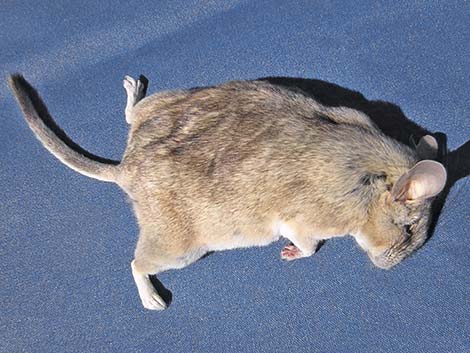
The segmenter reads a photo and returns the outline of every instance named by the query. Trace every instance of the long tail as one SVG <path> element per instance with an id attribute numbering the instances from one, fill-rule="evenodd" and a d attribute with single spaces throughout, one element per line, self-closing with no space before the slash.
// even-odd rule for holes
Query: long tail
<path id="1" fill-rule="evenodd" d="M 119 162 L 102 158 L 94 155 L 88 152 L 73 142 L 55 122 L 49 113 L 45 105 L 36 90 L 20 75 L 15 74 L 9 77 L 9 84 L 19 104 L 29 126 L 36 136 L 45 147 L 64 164 L 78 172 L 87 176 L 100 180 L 110 182 L 116 182 L 119 170 Z"/>

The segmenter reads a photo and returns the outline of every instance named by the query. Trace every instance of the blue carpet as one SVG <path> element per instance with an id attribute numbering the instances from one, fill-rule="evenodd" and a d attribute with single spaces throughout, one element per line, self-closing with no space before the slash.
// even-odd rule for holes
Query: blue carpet
<path id="1" fill-rule="evenodd" d="M 125 95 L 121 80 L 125 74 L 145 74 L 150 80 L 150 92 L 213 84 L 232 79 L 250 79 L 268 76 L 286 76 L 318 79 L 360 92 L 350 103 L 375 110 L 367 100 L 393 102 L 400 113 L 416 123 L 415 131 L 442 131 L 447 137 L 449 167 L 455 177 L 431 239 L 418 253 L 390 271 L 376 270 L 351 238 L 331 240 L 313 257 L 289 263 L 279 261 L 280 242 L 267 247 L 216 253 L 183 270 L 164 273 L 159 279 L 173 292 L 173 303 L 166 312 L 143 311 L 129 268 L 138 229 L 124 194 L 115 186 L 89 179 L 68 169 L 40 146 L 26 125 L 4 81 L 0 86 L 1 123 L 0 138 L 0 352 L 470 352 L 470 210 L 469 165 L 470 109 L 470 6 L 462 1 L 390 1 L 381 3 L 362 1 L 148 1 L 2 1 L 0 28 L 0 77 L 13 72 L 23 73 L 39 90 L 60 126 L 80 145 L 98 155 L 119 160 L 125 146 L 127 127 L 124 117 Z M 395 127 L 404 136 L 410 133 L 397 117 Z"/>

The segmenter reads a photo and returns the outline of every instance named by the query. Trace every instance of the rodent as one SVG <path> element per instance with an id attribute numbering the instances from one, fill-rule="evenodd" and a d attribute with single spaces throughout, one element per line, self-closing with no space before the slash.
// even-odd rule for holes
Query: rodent
<path id="1" fill-rule="evenodd" d="M 281 257 L 287 261 L 313 255 L 321 240 L 351 234 L 366 252 L 373 263 L 380 268 L 391 268 L 423 244 L 427 236 L 431 201 L 445 186 L 447 173 L 442 164 L 431 160 L 438 145 L 432 136 L 425 136 L 414 150 L 384 135 L 365 114 L 351 108 L 327 107 L 305 95 L 263 81 L 234 81 L 211 87 L 163 92 L 146 97 L 147 82 L 126 76 L 123 83 L 127 93 L 126 119 L 130 126 L 127 147 L 121 161 L 113 161 L 92 155 L 70 140 L 54 121 L 37 92 L 21 75 L 11 75 L 9 83 L 30 127 L 45 147 L 67 166 L 89 177 L 118 184 L 130 197 L 140 229 L 140 233 L 131 267 L 140 297 L 145 308 L 156 310 L 166 309 L 167 305 L 150 281 L 150 276 L 167 270 L 185 267 L 210 251 L 267 245 L 285 236 L 291 243 L 282 249 Z"/>

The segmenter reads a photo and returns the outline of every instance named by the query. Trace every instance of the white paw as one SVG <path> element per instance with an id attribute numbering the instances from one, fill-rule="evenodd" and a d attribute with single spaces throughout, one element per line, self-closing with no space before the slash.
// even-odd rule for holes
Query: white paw
<path id="1" fill-rule="evenodd" d="M 132 274 L 137 287 L 138 293 L 143 305 L 146 309 L 153 310 L 163 310 L 167 308 L 167 304 L 166 303 L 157 292 L 152 284 L 148 274 L 143 273 L 138 271 L 135 266 L 135 259 L 131 263 Z"/>
<path id="2" fill-rule="evenodd" d="M 163 310 L 167 308 L 167 305 L 164 300 L 160 297 L 160 295 L 154 291 L 146 293 L 146 294 L 141 296 L 142 303 L 145 308 L 151 310 Z"/>
<path id="3" fill-rule="evenodd" d="M 123 83 L 124 88 L 127 90 L 131 90 L 131 91 L 135 89 L 136 84 L 136 80 L 130 76 L 128 75 L 127 74 L 124 78 Z"/>
<path id="4" fill-rule="evenodd" d="M 123 85 L 126 91 L 129 98 L 131 98 L 134 103 L 134 105 L 144 97 L 145 91 L 145 87 L 141 80 L 136 80 L 130 76 L 126 75 L 123 81 Z"/>

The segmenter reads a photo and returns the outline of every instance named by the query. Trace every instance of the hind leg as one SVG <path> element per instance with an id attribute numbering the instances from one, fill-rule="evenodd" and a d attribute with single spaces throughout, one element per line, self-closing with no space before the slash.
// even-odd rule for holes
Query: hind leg
<path id="1" fill-rule="evenodd" d="M 141 232 L 135 252 L 135 257 L 131 264 L 132 272 L 138 291 L 142 303 L 145 308 L 151 310 L 162 310 L 166 309 L 168 305 L 163 299 L 161 293 L 157 292 L 149 277 L 167 270 L 183 268 L 197 260 L 206 253 L 203 249 L 192 247 L 187 243 L 177 239 L 177 237 L 163 237 L 154 232 L 156 230 L 147 230 Z"/>
<path id="2" fill-rule="evenodd" d="M 123 81 L 123 85 L 126 91 L 127 95 L 127 101 L 125 111 L 125 115 L 127 123 L 130 124 L 132 123 L 132 109 L 139 101 L 145 97 L 148 85 L 148 80 L 145 76 L 141 75 L 137 81 L 130 76 L 125 76 Z"/>

